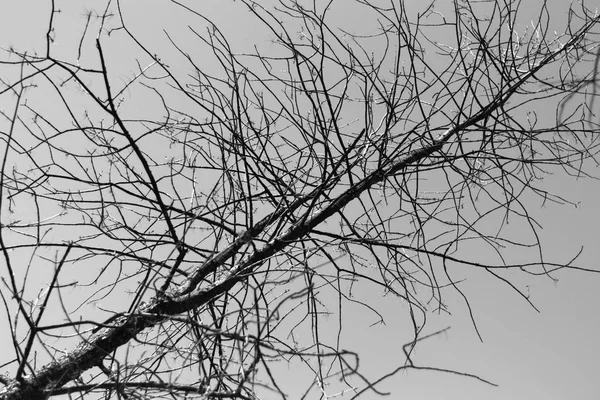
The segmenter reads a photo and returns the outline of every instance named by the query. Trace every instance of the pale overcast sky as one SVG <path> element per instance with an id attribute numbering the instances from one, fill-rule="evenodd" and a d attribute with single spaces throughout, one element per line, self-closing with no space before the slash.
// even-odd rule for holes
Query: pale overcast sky
<path id="1" fill-rule="evenodd" d="M 411 371 L 399 373 L 383 382 L 377 389 L 394 392 L 390 398 L 425 399 L 551 400 L 600 398 L 600 384 L 598 362 L 600 355 L 600 296 L 597 288 L 600 283 L 600 276 L 582 272 L 560 271 L 554 274 L 558 282 L 545 277 L 516 276 L 512 279 L 521 288 L 526 288 L 539 313 L 507 286 L 480 273 L 471 273 L 461 287 L 468 296 L 483 342 L 480 342 L 470 321 L 467 309 L 459 296 L 447 295 L 446 300 L 452 315 L 430 315 L 426 334 L 450 326 L 450 331 L 419 344 L 414 353 L 415 365 L 446 368 L 477 375 L 500 386 L 493 387 L 467 377 L 428 371 Z M 547 259 L 565 262 L 574 256 L 583 245 L 584 251 L 576 264 L 584 267 L 599 269 L 600 252 L 597 230 L 600 220 L 600 182 L 589 179 L 578 180 L 558 174 L 546 178 L 544 188 L 558 193 L 579 204 L 577 208 L 567 205 L 543 204 L 537 199 L 532 199 L 528 209 L 543 227 L 542 239 Z M 343 346 L 360 353 L 362 372 L 371 380 L 394 370 L 402 358 L 402 345 L 411 340 L 411 330 L 406 307 L 398 300 L 375 292 L 362 294 L 372 297 L 372 306 L 380 310 L 386 318 L 386 325 L 368 326 L 376 321 L 374 316 L 359 308 L 346 311 L 347 324 Z M 173 50 L 168 44 L 163 29 L 180 38 L 186 36 L 181 27 L 194 20 L 178 8 L 158 0 L 140 2 L 122 0 L 123 13 L 130 27 L 168 63 L 168 56 Z M 42 51 L 49 8 L 46 1 L 4 1 L 0 15 L 0 47 L 13 46 L 19 50 Z M 240 3 L 227 0 L 207 0 L 197 3 L 188 1 L 212 19 L 239 50 L 252 45 L 268 48 L 268 37 L 257 22 L 248 22 L 249 14 Z M 85 21 L 83 15 L 86 8 L 103 7 L 97 2 L 56 1 L 57 7 L 64 11 L 56 17 L 57 34 L 56 51 L 72 54 Z M 129 48 L 107 40 L 105 44 L 111 56 L 111 70 L 115 76 L 129 77 L 135 62 L 129 58 Z M 295 393 L 296 371 L 280 364 L 281 385 L 290 394 Z M 552 17 L 557 19 L 554 30 L 559 30 L 566 17 L 567 1 L 551 0 Z M 335 16 L 348 25 L 369 24 L 349 7 Z M 530 15 L 542 2 L 524 1 L 521 6 L 524 15 Z M 82 60 L 92 60 L 97 54 L 90 40 L 83 52 Z M 0 318 L 0 339 L 9 347 L 7 327 Z M 407 10 L 416 14 L 422 7 L 419 1 L 407 2 Z M 140 110 L 152 106 L 139 101 L 128 105 Z M 0 365 L 8 360 L 0 350 Z M 554 109 L 549 109 L 546 118 L 553 118 Z M 372 393 L 361 398 L 370 399 L 377 397 Z M 10 364 L 2 372 L 13 372 Z M 598 168 L 589 172 L 598 176 Z M 4 75 L 0 65 L 0 76 Z"/>

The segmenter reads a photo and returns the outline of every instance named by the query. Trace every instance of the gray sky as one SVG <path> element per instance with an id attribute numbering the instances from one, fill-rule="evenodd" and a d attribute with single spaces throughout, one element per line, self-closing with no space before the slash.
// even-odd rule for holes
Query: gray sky
<path id="1" fill-rule="evenodd" d="M 430 314 L 426 334 L 451 325 L 450 331 L 418 344 L 414 356 L 415 365 L 446 368 L 477 375 L 500 385 L 494 388 L 470 378 L 430 371 L 401 372 L 382 383 L 378 390 L 393 392 L 393 396 L 414 399 L 566 399 L 594 399 L 600 396 L 597 361 L 600 351 L 598 336 L 600 332 L 600 297 L 596 289 L 600 276 L 582 272 L 559 271 L 553 274 L 558 283 L 546 277 L 518 276 L 514 278 L 520 288 L 528 288 L 532 300 L 542 313 L 537 312 L 507 286 L 480 273 L 471 273 L 462 287 L 468 296 L 483 340 L 481 344 L 469 319 L 468 311 L 458 294 L 446 296 L 452 316 Z M 599 269 L 600 252 L 595 228 L 600 220 L 600 182 L 592 180 L 578 180 L 557 174 L 546 178 L 544 188 L 558 193 L 579 204 L 577 208 L 567 205 L 542 204 L 537 198 L 529 203 L 529 210 L 543 227 L 542 238 L 547 260 L 566 262 L 585 247 L 576 265 Z M 411 339 L 407 310 L 399 300 L 362 288 L 386 319 L 386 325 L 369 326 L 377 320 L 363 309 L 347 309 L 344 347 L 360 352 L 362 373 L 373 379 L 395 369 L 402 358 L 402 345 Z M 46 2 L 21 1 L 6 3 L 0 16 L 0 47 L 13 46 L 21 50 L 42 48 L 49 8 Z M 163 1 L 146 1 L 142 3 L 125 0 L 122 5 L 127 20 L 140 36 L 158 49 L 165 45 L 164 55 L 169 53 L 162 28 L 182 37 L 182 17 Z M 268 49 L 267 41 L 259 25 L 246 23 L 248 14 L 237 1 L 203 1 L 204 10 L 239 48 L 256 42 Z M 64 12 L 57 17 L 56 25 L 65 31 L 57 31 L 57 51 L 71 52 L 77 36 L 65 32 L 81 32 L 84 24 L 82 3 L 56 1 Z M 109 41 L 113 75 L 126 80 L 134 63 L 127 59 L 129 50 Z M 288 392 L 293 394 L 297 371 L 281 365 L 279 373 Z M 349 8 L 344 15 L 336 15 L 350 25 L 357 24 L 362 19 Z M 82 59 L 92 60 L 97 53 L 89 40 Z M 562 0 L 551 0 L 552 10 L 567 10 Z M 136 100 L 129 105 L 140 110 L 152 106 Z M 7 328 L 0 323 L 0 339 L 6 344 Z M 540 1 L 528 1 L 523 7 L 535 10 Z M 553 16 L 563 20 L 566 13 L 558 11 Z M 0 353 L 0 364 L 7 361 Z M 362 398 L 375 398 L 370 393 Z"/>

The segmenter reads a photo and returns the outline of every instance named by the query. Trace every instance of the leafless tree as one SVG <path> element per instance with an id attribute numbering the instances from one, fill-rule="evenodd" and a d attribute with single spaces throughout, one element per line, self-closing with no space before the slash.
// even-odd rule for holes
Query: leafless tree
<path id="1" fill-rule="evenodd" d="M 292 395 L 280 382 L 286 365 L 292 365 L 297 378 L 306 377 L 304 397 L 381 395 L 378 385 L 386 376 L 370 380 L 358 366 L 359 354 L 342 344 L 352 309 L 362 308 L 383 322 L 373 298 L 385 295 L 406 306 L 397 316 L 411 322 L 413 335 L 395 372 L 416 367 L 411 357 L 414 346 L 433 333 L 426 324 L 428 316 L 447 311 L 445 296 L 457 292 L 471 306 L 458 281 L 468 271 L 482 271 L 510 286 L 526 303 L 531 300 L 512 279 L 522 274 L 549 276 L 558 269 L 588 270 L 571 260 L 546 260 L 529 207 L 537 199 L 564 204 L 561 194 L 545 191 L 542 179 L 550 172 L 583 178 L 596 163 L 599 128 L 591 108 L 596 107 L 600 17 L 581 4 L 554 14 L 546 2 L 538 2 L 535 15 L 523 10 L 520 0 L 432 2 L 414 11 L 396 0 L 244 1 L 199 2 L 192 7 L 176 1 L 160 6 L 149 2 L 135 11 L 119 1 L 108 1 L 103 10 L 74 11 L 53 1 L 48 6 L 44 46 L 32 49 L 5 48 L 2 57 L 2 173 L 0 177 L 3 329 L 1 399 L 40 399 L 68 394 L 72 398 L 256 398 L 267 393 L 283 398 Z M 158 13 L 176 29 L 162 29 L 147 18 Z M 222 16 L 222 9 L 244 16 L 244 28 L 232 29 L 234 15 Z"/>

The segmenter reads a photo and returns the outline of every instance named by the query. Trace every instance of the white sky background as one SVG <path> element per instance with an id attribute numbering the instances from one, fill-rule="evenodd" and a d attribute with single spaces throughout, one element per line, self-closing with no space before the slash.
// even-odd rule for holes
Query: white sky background
<path id="1" fill-rule="evenodd" d="M 452 329 L 445 334 L 425 341 L 417 347 L 414 357 L 416 365 L 449 368 L 477 375 L 501 385 L 496 389 L 469 378 L 435 372 L 413 371 L 398 374 L 384 382 L 378 389 L 393 391 L 393 398 L 424 399 L 576 399 L 594 399 L 600 396 L 599 366 L 600 296 L 597 291 L 600 275 L 572 272 L 558 272 L 556 284 L 549 279 L 524 277 L 516 279 L 521 288 L 529 286 L 532 300 L 541 311 L 540 315 L 508 287 L 486 277 L 471 273 L 465 287 L 484 341 L 480 343 L 468 317 L 467 310 L 458 298 L 446 297 L 453 317 L 430 316 L 428 332 L 451 325 Z M 584 246 L 584 252 L 577 264 L 589 268 L 599 268 L 600 253 L 596 228 L 600 219 L 600 183 L 592 180 L 577 180 L 559 175 L 547 178 L 545 188 L 580 204 L 578 208 L 548 204 L 543 207 L 538 200 L 531 202 L 529 209 L 544 228 L 542 240 L 548 260 L 564 262 L 571 258 Z M 346 347 L 361 351 L 361 368 L 366 377 L 375 378 L 394 369 L 402 357 L 402 344 L 411 339 L 406 334 L 406 308 L 389 298 L 379 300 L 374 296 L 374 301 L 387 317 L 385 326 L 365 327 L 376 320 L 371 314 L 347 313 Z M 28 49 L 42 49 L 47 23 L 49 5 L 40 1 L 3 2 L 0 14 L 0 46 L 5 48 L 11 45 L 22 51 Z M 159 49 L 166 44 L 162 28 L 177 36 L 185 13 L 176 14 L 166 1 L 126 1 L 121 2 L 127 22 L 143 40 Z M 199 12 L 206 13 L 235 45 L 242 47 L 256 44 L 268 48 L 268 39 L 255 22 L 249 23 L 247 10 L 239 2 L 211 0 L 196 3 Z M 79 34 L 84 26 L 84 2 L 58 1 L 57 8 L 62 8 L 64 13 L 57 15 L 55 25 L 67 32 Z M 103 41 L 110 54 L 109 67 L 115 77 L 121 72 L 123 82 L 132 75 L 127 49 L 115 41 Z M 62 34 L 59 29 L 55 46 L 70 53 L 79 36 Z M 562 0 L 552 0 L 553 17 L 563 22 L 567 5 Z M 294 393 L 295 371 L 291 371 L 280 384 L 289 393 Z M 347 14 L 337 16 L 360 26 L 362 16 L 347 9 Z M 97 52 L 89 40 L 82 59 L 93 60 Z M 139 101 L 139 97 L 130 106 L 134 110 L 153 106 Z M 526 1 L 522 8 L 538 9 L 539 1 Z M 1 325 L 0 338 L 8 346 L 6 327 Z M 0 350 L 0 364 L 7 361 Z M 120 65 L 127 66 L 121 71 L 116 71 Z M 374 398 L 370 393 L 362 398 Z"/>

